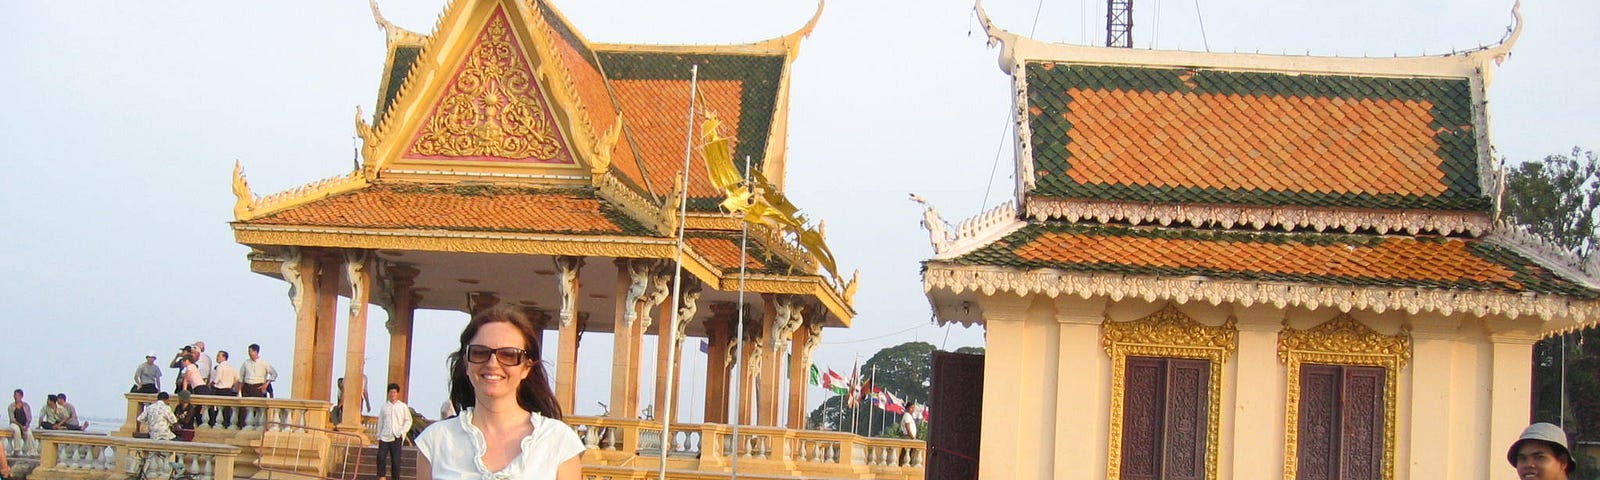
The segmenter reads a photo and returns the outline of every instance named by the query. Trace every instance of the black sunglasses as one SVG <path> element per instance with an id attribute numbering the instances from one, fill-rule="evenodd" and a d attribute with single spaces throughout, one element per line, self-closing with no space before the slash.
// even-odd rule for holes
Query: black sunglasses
<path id="1" fill-rule="evenodd" d="M 529 358 L 528 353 L 523 349 L 508 347 L 494 349 L 480 345 L 469 345 L 462 354 L 467 362 L 478 364 L 487 363 L 492 354 L 502 366 L 517 366 L 526 363 Z"/>

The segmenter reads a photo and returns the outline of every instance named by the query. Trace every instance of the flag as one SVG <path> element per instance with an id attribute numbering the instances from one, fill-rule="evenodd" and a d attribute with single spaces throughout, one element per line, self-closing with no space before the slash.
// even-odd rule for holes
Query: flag
<path id="1" fill-rule="evenodd" d="M 860 395 L 859 384 L 858 382 L 860 378 L 859 373 L 858 363 L 853 365 L 852 370 L 852 376 L 848 384 L 850 389 L 846 401 L 849 408 L 853 409 L 859 407 Z"/>
<path id="2" fill-rule="evenodd" d="M 926 422 L 931 421 L 931 408 L 927 405 L 918 405 L 920 412 L 921 421 Z"/>
<path id="3" fill-rule="evenodd" d="M 878 389 L 873 386 L 871 379 L 863 378 L 861 387 L 858 390 L 858 394 L 862 400 L 870 400 L 870 396 L 874 395 Z"/>
<path id="4" fill-rule="evenodd" d="M 884 398 L 882 390 L 874 387 L 866 389 L 868 392 L 865 396 L 870 405 L 876 408 L 884 409 L 885 398 Z"/>
<path id="5" fill-rule="evenodd" d="M 812 364 L 809 368 L 808 384 L 813 385 L 821 385 L 820 373 L 819 369 L 816 364 Z"/>
<path id="6" fill-rule="evenodd" d="M 704 339 L 700 341 L 699 348 L 700 353 L 709 353 L 709 345 L 708 341 Z"/>
<path id="7" fill-rule="evenodd" d="M 905 413 L 903 401 L 899 398 L 892 394 L 892 392 L 884 391 L 884 395 L 886 398 L 884 409 L 889 412 L 899 414 Z"/>
<path id="8" fill-rule="evenodd" d="M 846 395 L 849 391 L 849 386 L 845 379 L 841 375 L 830 368 L 823 376 L 821 386 L 826 389 L 838 395 Z"/>

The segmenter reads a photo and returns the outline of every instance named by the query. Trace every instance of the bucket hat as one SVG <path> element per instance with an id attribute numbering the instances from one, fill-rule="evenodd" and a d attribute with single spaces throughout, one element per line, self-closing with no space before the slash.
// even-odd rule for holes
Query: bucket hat
<path id="1" fill-rule="evenodd" d="M 1516 463 L 1515 455 L 1519 447 L 1526 441 L 1535 440 L 1547 442 L 1553 445 L 1558 452 L 1564 454 L 1569 459 L 1566 472 L 1571 473 L 1577 469 L 1576 459 L 1572 456 L 1568 446 L 1566 433 L 1559 427 L 1550 423 L 1540 422 L 1528 426 L 1522 433 L 1517 441 L 1512 444 L 1507 453 L 1507 459 L 1514 467 Z"/>

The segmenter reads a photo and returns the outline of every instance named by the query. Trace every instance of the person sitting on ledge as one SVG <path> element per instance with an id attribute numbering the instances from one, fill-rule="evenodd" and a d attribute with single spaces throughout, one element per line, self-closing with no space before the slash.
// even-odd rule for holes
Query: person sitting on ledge
<path id="1" fill-rule="evenodd" d="M 143 425 L 148 433 L 150 438 L 154 440 L 173 440 L 176 436 L 172 428 L 178 421 L 171 408 L 166 402 L 170 397 L 167 392 L 162 391 L 157 394 L 157 401 L 146 406 L 136 418 L 136 421 Z"/>

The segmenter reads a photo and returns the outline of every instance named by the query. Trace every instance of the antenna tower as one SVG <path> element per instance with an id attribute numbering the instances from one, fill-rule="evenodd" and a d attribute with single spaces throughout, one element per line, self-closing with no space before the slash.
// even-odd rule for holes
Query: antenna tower
<path id="1" fill-rule="evenodd" d="M 1106 27 L 1106 47 L 1132 48 L 1132 8 L 1133 0 L 1108 0 Z"/>

